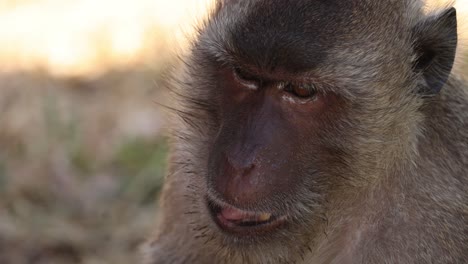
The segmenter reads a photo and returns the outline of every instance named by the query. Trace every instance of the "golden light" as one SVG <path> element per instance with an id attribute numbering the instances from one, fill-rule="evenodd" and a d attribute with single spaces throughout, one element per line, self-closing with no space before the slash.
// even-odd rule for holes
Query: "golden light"
<path id="1" fill-rule="evenodd" d="M 10 1 L 0 5 L 0 70 L 7 70 L 45 68 L 55 74 L 85 74 L 92 73 L 112 65 L 128 64 L 141 58 L 146 48 L 158 48 L 169 38 L 182 36 L 184 31 L 190 31 L 190 25 L 199 17 L 209 4 L 210 0 L 173 0 L 169 1 L 161 0 L 98 0 L 24 0 L 20 1 Z"/>
<path id="2" fill-rule="evenodd" d="M 0 4 L 0 71 L 25 70 L 44 68 L 54 74 L 76 75 L 96 73 L 111 66 L 129 65 L 143 59 L 148 51 L 161 55 L 169 51 L 162 45 L 173 46 L 174 38 L 178 40 L 189 32 L 194 21 L 202 16 L 213 0 L 68 0 L 2 0 Z M 457 0 L 457 7 L 461 12 L 468 13 L 468 0 Z M 447 0 L 431 0 L 439 3 Z"/>

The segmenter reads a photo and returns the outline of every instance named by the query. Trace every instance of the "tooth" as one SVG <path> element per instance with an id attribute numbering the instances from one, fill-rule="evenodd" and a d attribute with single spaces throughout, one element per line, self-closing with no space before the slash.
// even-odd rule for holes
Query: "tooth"
<path id="1" fill-rule="evenodd" d="M 271 213 L 262 213 L 258 216 L 258 220 L 261 221 L 266 221 L 270 219 L 272 215 Z"/>

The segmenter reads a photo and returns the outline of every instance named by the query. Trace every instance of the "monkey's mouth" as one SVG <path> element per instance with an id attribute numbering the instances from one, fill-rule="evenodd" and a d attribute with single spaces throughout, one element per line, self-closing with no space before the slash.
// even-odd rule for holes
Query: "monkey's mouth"
<path id="1" fill-rule="evenodd" d="M 232 234 L 242 236 L 250 236 L 263 234 L 274 231 L 286 222 L 286 217 L 284 216 L 276 215 L 272 213 L 244 211 L 236 208 L 227 206 L 225 207 L 215 204 L 212 202 L 208 202 L 208 206 L 214 221 L 223 231 Z"/>

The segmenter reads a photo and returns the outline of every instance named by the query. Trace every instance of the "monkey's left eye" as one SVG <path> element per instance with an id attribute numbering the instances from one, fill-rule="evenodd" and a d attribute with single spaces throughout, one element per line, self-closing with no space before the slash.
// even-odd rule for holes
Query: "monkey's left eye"
<path id="1" fill-rule="evenodd" d="M 288 83 L 283 90 L 297 97 L 303 99 L 307 99 L 315 97 L 317 93 L 317 91 L 314 85 L 294 84 Z"/>
<path id="2" fill-rule="evenodd" d="M 243 69 L 238 67 L 235 67 L 233 71 L 236 78 L 239 82 L 249 87 L 250 88 L 257 88 L 260 82 L 258 78 L 254 75 Z"/>

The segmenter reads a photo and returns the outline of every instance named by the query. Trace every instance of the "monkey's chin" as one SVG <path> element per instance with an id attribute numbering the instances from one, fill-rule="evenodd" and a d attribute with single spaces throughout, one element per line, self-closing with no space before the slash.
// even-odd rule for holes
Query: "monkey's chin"
<path id="1" fill-rule="evenodd" d="M 212 201 L 208 201 L 207 203 L 212 219 L 221 230 L 226 234 L 239 237 L 254 237 L 266 235 L 274 232 L 286 224 L 286 216 L 277 215 L 270 213 L 241 210 L 228 205 L 220 205 Z"/>

